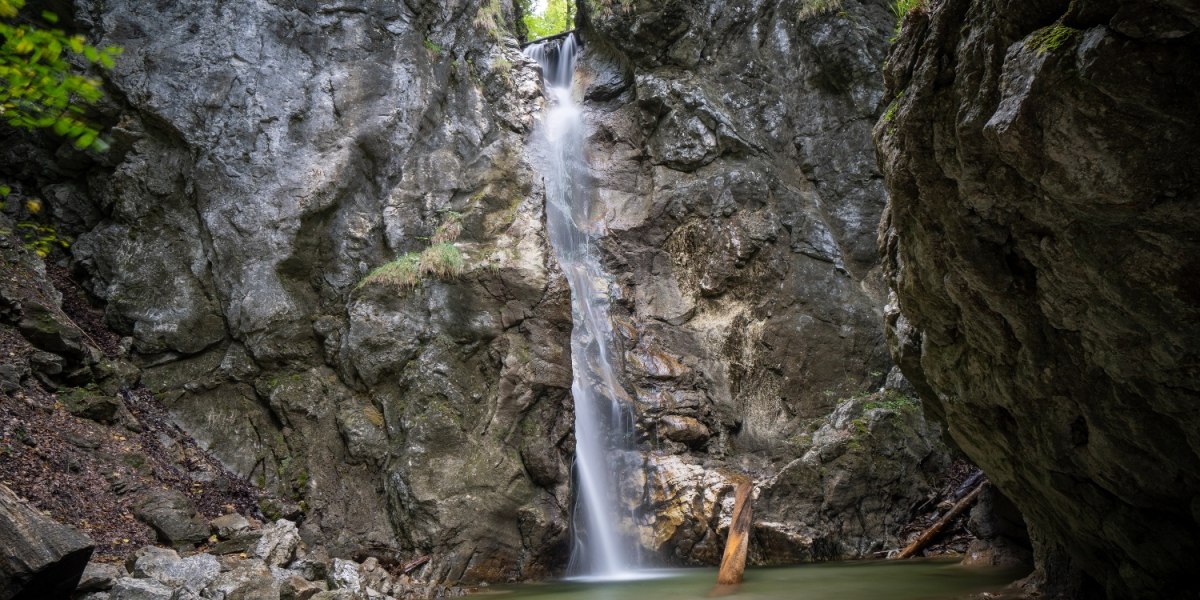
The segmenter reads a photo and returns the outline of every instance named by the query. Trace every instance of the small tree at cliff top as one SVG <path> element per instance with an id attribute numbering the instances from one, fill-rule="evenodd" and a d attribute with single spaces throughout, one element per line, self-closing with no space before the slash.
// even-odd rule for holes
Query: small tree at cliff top
<path id="1" fill-rule="evenodd" d="M 103 94 L 100 80 L 80 73 L 72 66 L 72 59 L 82 66 L 94 65 L 109 70 L 122 49 L 115 47 L 97 48 L 86 43 L 82 35 L 70 35 L 52 26 L 59 21 L 55 13 L 41 12 L 40 23 L 21 13 L 26 0 L 0 0 L 0 71 L 0 119 L 10 126 L 27 129 L 51 129 L 57 134 L 71 140 L 77 148 L 103 150 L 106 146 L 99 136 L 99 130 L 84 118 L 87 107 L 100 99 Z"/>
<path id="2" fill-rule="evenodd" d="M 530 40 L 540 39 L 572 29 L 574 20 L 574 0 L 522 0 L 523 18 Z"/>

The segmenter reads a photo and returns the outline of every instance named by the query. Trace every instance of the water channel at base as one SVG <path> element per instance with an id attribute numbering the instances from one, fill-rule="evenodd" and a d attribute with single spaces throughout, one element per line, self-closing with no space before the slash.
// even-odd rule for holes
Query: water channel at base
<path id="1" fill-rule="evenodd" d="M 472 597 L 512 600 L 528 599 L 547 600 L 698 600 L 717 597 L 741 600 L 953 600 L 984 592 L 997 593 L 1024 573 L 1007 570 L 960 567 L 956 560 L 933 559 L 908 561 L 864 561 L 817 563 L 786 567 L 752 568 L 746 571 L 744 584 L 722 590 L 715 586 L 716 569 L 668 569 L 644 571 L 648 578 L 635 580 L 606 582 L 567 580 L 525 584 L 498 585 L 483 589 Z"/>

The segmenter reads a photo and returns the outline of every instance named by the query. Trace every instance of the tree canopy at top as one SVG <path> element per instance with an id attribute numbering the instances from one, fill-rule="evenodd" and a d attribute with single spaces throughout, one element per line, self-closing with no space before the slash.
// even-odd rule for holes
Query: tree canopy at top
<path id="1" fill-rule="evenodd" d="M 527 30 L 529 40 L 534 40 L 554 35 L 572 29 L 574 20 L 575 9 L 574 0 L 522 0 L 523 20 Z"/>

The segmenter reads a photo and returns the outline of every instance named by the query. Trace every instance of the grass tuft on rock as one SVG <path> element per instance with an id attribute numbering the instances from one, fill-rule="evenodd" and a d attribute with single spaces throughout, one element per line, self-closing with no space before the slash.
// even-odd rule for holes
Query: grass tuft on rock
<path id="1" fill-rule="evenodd" d="M 371 271 L 355 288 L 359 289 L 367 285 L 385 285 L 405 289 L 416 286 L 423 278 L 432 276 L 441 279 L 452 278 L 462 273 L 465 267 L 465 260 L 456 246 L 450 242 L 443 242 L 434 245 L 419 253 L 408 253 Z"/>
<path id="2" fill-rule="evenodd" d="M 920 12 L 925 10 L 927 5 L 927 0 L 895 0 L 889 5 L 897 20 L 895 30 L 895 35 L 898 36 L 902 28 L 903 22 L 906 16 L 911 13 Z"/>

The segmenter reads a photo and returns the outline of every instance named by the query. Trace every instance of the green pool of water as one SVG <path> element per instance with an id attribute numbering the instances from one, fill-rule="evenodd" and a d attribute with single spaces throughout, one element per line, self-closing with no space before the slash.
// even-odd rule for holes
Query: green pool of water
<path id="1" fill-rule="evenodd" d="M 809 564 L 790 567 L 748 569 L 742 585 L 725 589 L 716 589 L 716 569 L 684 569 L 655 571 L 656 578 L 619 582 L 558 581 L 484 588 L 475 596 L 501 599 L 574 600 L 688 600 L 720 597 L 741 600 L 946 600 L 963 598 L 971 594 L 998 591 L 1023 574 L 1010 571 L 963 568 L 955 561 L 923 560 L 919 561 L 880 561 Z"/>

